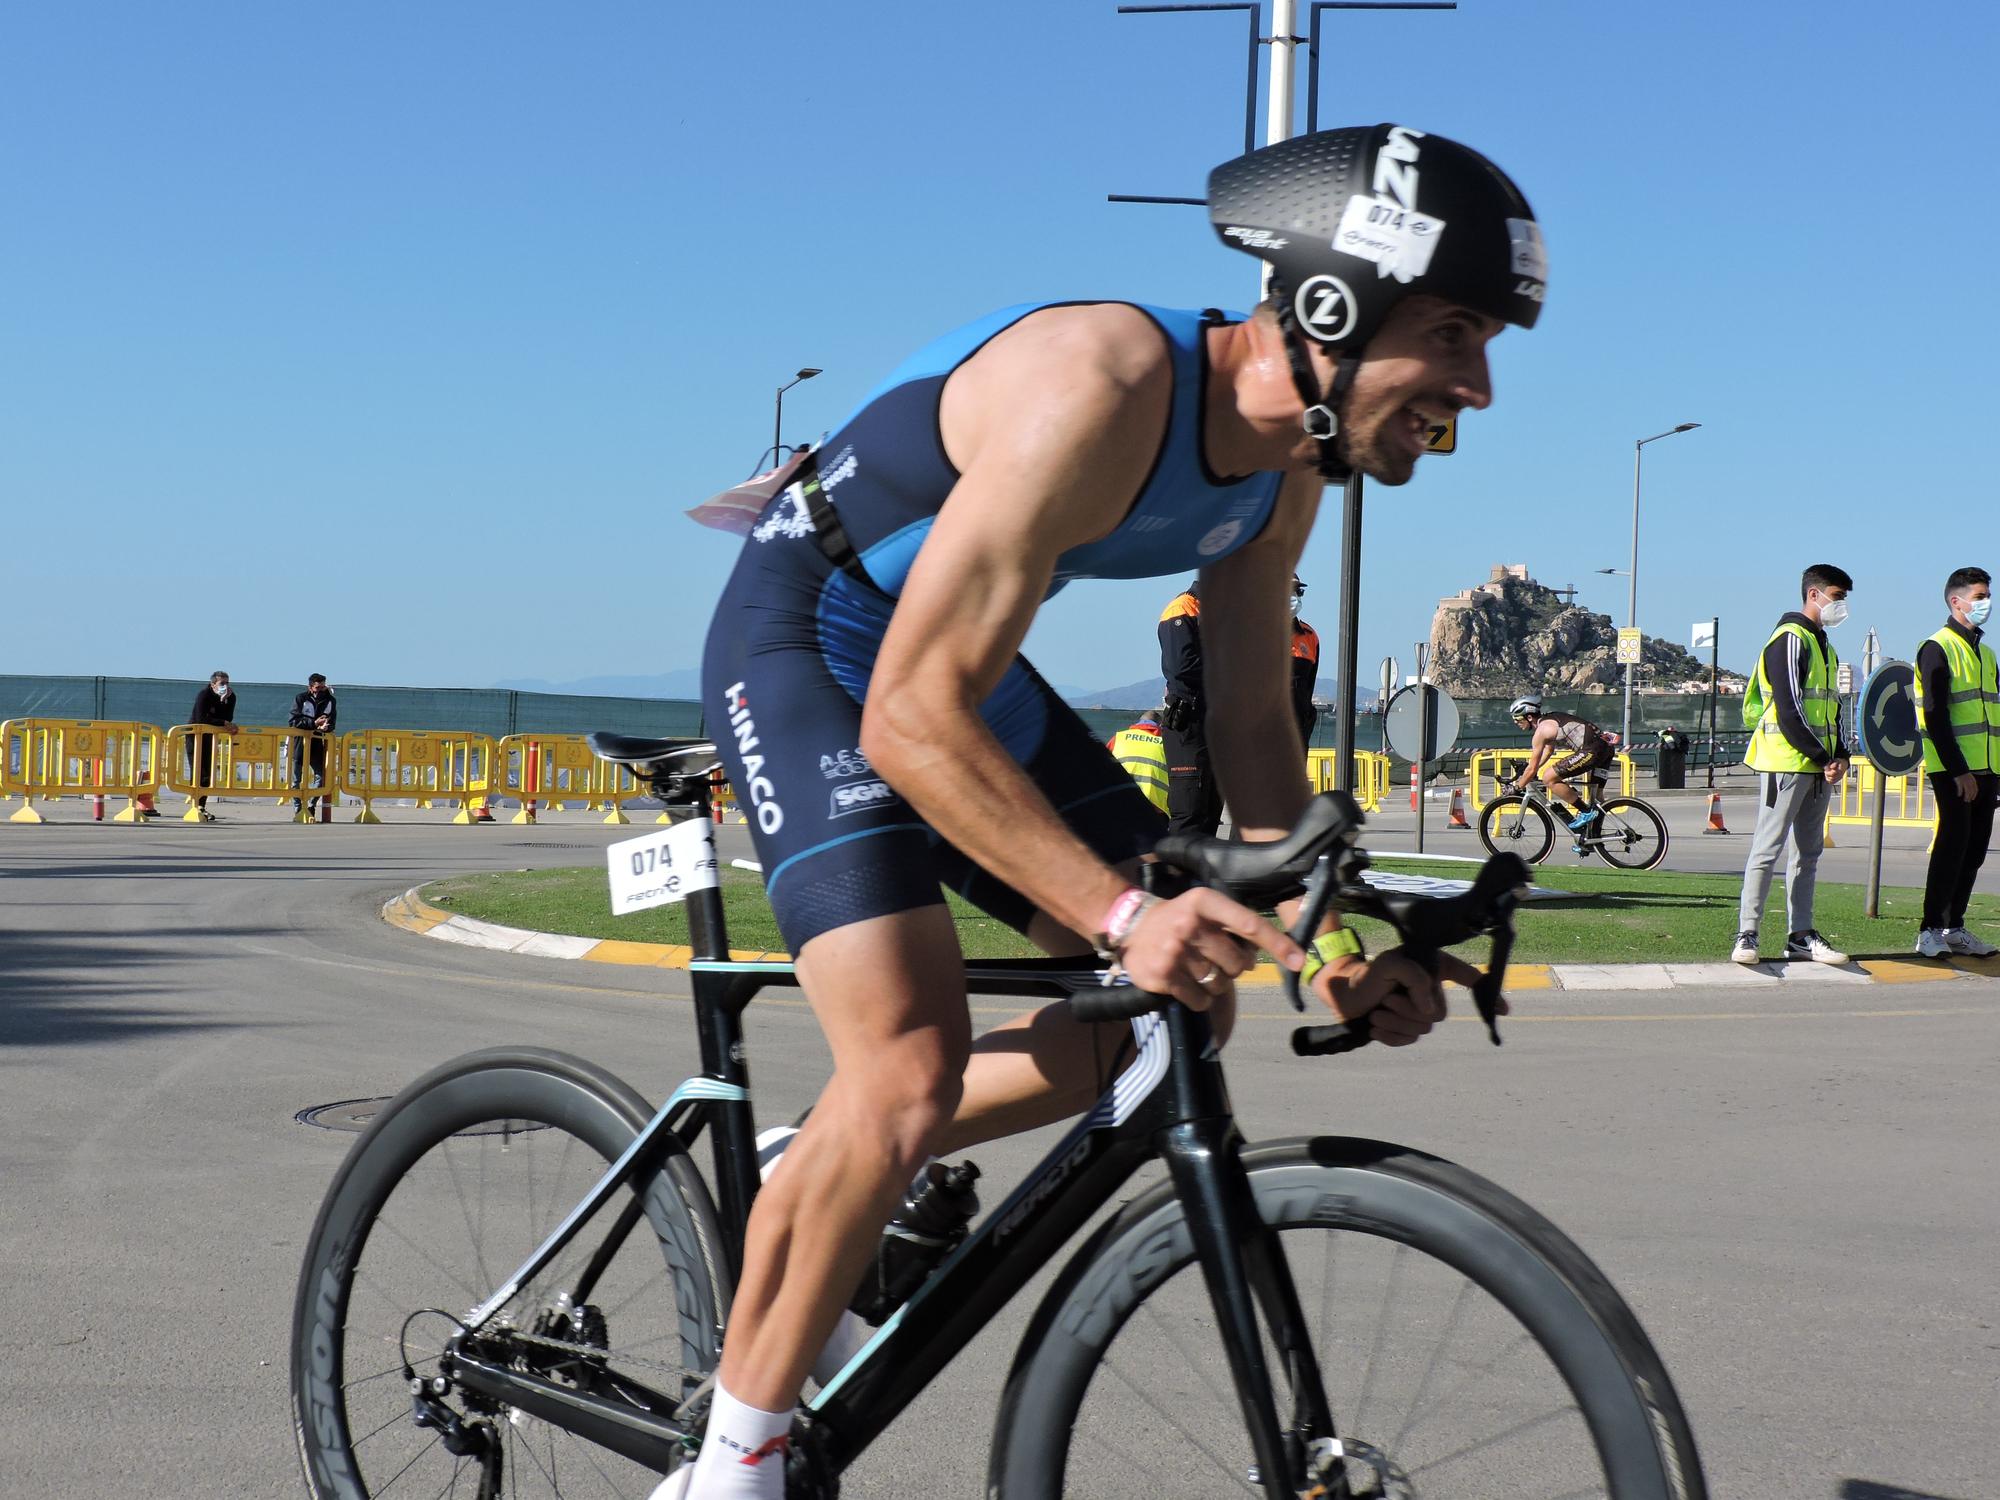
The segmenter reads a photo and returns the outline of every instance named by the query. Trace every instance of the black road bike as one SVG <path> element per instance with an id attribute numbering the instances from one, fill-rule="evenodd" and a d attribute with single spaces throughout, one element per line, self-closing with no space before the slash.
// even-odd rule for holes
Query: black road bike
<path id="1" fill-rule="evenodd" d="M 1583 1251 L 1528 1206 L 1460 1166 L 1390 1142 L 1323 1136 L 1245 1144 L 1206 1018 L 1069 959 L 969 964 L 974 994 L 1062 997 L 1086 1021 L 1131 1019 L 1135 1056 L 1099 1102 L 798 1411 L 786 1466 L 789 1497 L 834 1497 L 841 1474 L 995 1314 L 1151 1162 L 1165 1174 L 1107 1215 L 1068 1256 L 1020 1340 L 990 1445 L 988 1494 L 996 1499 L 1263 1497 L 1698 1500 L 1707 1493 L 1689 1426 L 1666 1370 L 1633 1313 Z M 657 1108 L 597 1065 L 547 1050 L 497 1047 L 449 1061 L 411 1084 L 376 1117 L 340 1167 L 313 1227 L 297 1293 L 291 1363 L 296 1435 L 310 1492 L 322 1499 L 645 1495 L 696 1451 L 759 1172 L 740 1015 L 759 989 L 798 983 L 789 964 L 730 961 L 717 890 L 689 898 L 701 1070 Z M 1255 845 L 1186 840 L 1161 847 L 1172 867 L 1259 907 L 1303 893 L 1302 935 L 1331 908 L 1390 921 L 1417 959 L 1485 933 L 1493 961 L 1474 998 L 1492 1029 L 1526 868 L 1510 854 L 1491 859 L 1466 893 L 1443 899 L 1384 892 L 1365 882 L 1360 811 L 1346 794 L 1323 793 L 1285 840 Z M 599 737 L 599 753 L 639 766 L 668 801 L 705 820 L 713 746 Z M 1366 1021 L 1300 1027 L 1292 1046 L 1301 1055 L 1348 1051 L 1368 1041 Z M 705 1132 L 713 1145 L 713 1197 L 689 1152 Z"/>
<path id="2" fill-rule="evenodd" d="M 1491 853 L 1513 852 L 1531 864 L 1541 864 L 1553 850 L 1559 825 L 1571 838 L 1574 852 L 1598 855 L 1614 867 L 1650 871 L 1663 861 L 1670 841 L 1665 823 L 1655 808 L 1636 797 L 1603 797 L 1607 777 L 1600 768 L 1587 774 L 1585 806 L 1596 815 L 1580 831 L 1569 829 L 1540 780 L 1530 780 L 1524 790 L 1501 793 L 1481 809 L 1478 825 L 1479 836 Z"/>

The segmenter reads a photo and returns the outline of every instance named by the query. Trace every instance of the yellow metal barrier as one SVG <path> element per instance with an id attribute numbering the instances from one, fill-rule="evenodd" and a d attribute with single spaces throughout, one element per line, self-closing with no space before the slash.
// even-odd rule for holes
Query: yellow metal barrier
<path id="1" fill-rule="evenodd" d="M 21 796 L 22 806 L 10 815 L 10 822 L 41 823 L 46 820 L 33 808 L 33 800 L 66 797 L 123 797 L 128 803 L 112 820 L 127 823 L 139 821 L 138 801 L 154 796 L 160 781 L 162 761 L 159 731 L 155 726 L 128 721 L 75 721 L 25 717 L 0 724 L 0 797 Z"/>
<path id="2" fill-rule="evenodd" d="M 1385 799 L 1389 788 L 1390 758 L 1382 753 L 1357 750 L 1352 753 L 1354 775 L 1352 788 L 1342 788 L 1336 766 L 1337 751 L 1327 749 L 1311 749 L 1307 754 L 1309 776 L 1314 792 L 1344 789 L 1349 790 L 1364 811 L 1377 811 Z"/>
<path id="3" fill-rule="evenodd" d="M 560 810 L 566 802 L 579 802 L 592 811 L 608 807 L 607 824 L 629 824 L 631 820 L 623 811 L 622 803 L 647 795 L 648 788 L 625 766 L 598 759 L 585 736 L 573 734 L 523 734 L 504 737 L 495 744 L 493 795 L 519 799 L 522 805 L 512 822 L 533 823 L 539 810 Z"/>
<path id="4" fill-rule="evenodd" d="M 340 754 L 338 737 L 282 726 L 240 726 L 233 732 L 206 725 L 179 725 L 167 731 L 164 757 L 166 788 L 189 799 L 183 821 L 200 821 L 202 802 L 210 797 L 281 803 L 301 798 L 306 804 L 298 813 L 298 821 L 311 821 L 310 802 L 334 794 Z M 293 787 L 293 766 L 303 766 L 298 787 Z M 325 747 L 316 758 L 311 744 L 316 739 Z"/>
<path id="5" fill-rule="evenodd" d="M 1827 843 L 1832 844 L 1830 829 L 1837 824 L 1871 826 L 1874 791 L 1881 773 L 1865 758 L 1858 755 L 1851 761 L 1848 774 L 1836 785 L 1826 821 L 1829 832 Z M 1885 781 L 1885 827 L 1909 827 L 1930 829 L 1934 843 L 1937 812 L 1927 777 L 1921 774 L 1888 777 Z"/>
<path id="6" fill-rule="evenodd" d="M 455 825 L 491 820 L 485 805 L 495 789 L 496 746 L 489 736 L 445 731 L 386 730 L 370 729 L 342 735 L 339 756 L 339 790 L 363 803 L 357 823 L 380 823 L 372 805 L 375 800 L 413 800 L 423 807 L 439 801 L 457 803 Z"/>
<path id="7" fill-rule="evenodd" d="M 1525 766 L 1531 751 L 1523 747 L 1476 750 L 1471 756 L 1468 771 L 1468 794 L 1475 814 L 1499 793 L 1499 783 L 1513 779 L 1518 772 L 1505 770 L 1508 765 Z M 1629 754 L 1621 751 L 1616 754 L 1620 795 L 1628 797 L 1634 795 L 1635 773 L 1633 762 Z M 1485 784 L 1490 781 L 1492 785 L 1490 795 Z"/>

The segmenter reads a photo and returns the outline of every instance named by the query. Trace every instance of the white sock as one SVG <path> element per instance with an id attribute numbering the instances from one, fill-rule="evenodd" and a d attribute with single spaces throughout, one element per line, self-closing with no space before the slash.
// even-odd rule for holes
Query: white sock
<path id="1" fill-rule="evenodd" d="M 783 1500 L 785 1489 L 785 1460 L 793 1412 L 768 1412 L 740 1402 L 717 1384 L 704 1438 L 695 1463 L 676 1472 L 654 1490 L 652 1500 Z"/>

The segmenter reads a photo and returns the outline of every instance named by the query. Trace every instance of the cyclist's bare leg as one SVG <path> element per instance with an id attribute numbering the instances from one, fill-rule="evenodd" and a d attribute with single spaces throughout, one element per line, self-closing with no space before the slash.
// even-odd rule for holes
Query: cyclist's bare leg
<path id="1" fill-rule="evenodd" d="M 947 909 L 940 905 L 863 921 L 817 936 L 804 945 L 797 960 L 801 981 L 831 1047 L 836 1071 L 787 1153 L 785 1171 L 774 1175 L 759 1194 L 748 1226 L 744 1263 L 719 1372 L 721 1383 L 735 1399 L 768 1411 L 788 1410 L 877 1247 L 879 1231 L 958 1108 L 971 1038 L 960 949 Z"/>
<path id="2" fill-rule="evenodd" d="M 1581 807 L 1583 800 L 1571 785 L 1559 776 L 1554 767 L 1550 766 L 1542 772 L 1540 777 L 1549 794 L 1567 806 Z"/>
<path id="3" fill-rule="evenodd" d="M 975 1040 L 959 1109 L 933 1150 L 950 1155 L 981 1143 L 1073 1117 L 1088 1109 L 1133 1059 L 1130 1022 L 1087 1024 L 1074 1020 L 1065 1001 L 1008 1021 Z M 1026 935 L 1051 956 L 1090 958 L 1092 945 L 1044 913 L 1035 913 Z M 1218 983 L 1216 1000 L 1208 1014 L 1219 1040 L 1227 1043 L 1235 1016 L 1235 996 Z"/>

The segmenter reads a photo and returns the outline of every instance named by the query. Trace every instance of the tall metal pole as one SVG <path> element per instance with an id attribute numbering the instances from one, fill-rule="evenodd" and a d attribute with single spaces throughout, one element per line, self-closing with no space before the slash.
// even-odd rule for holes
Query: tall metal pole
<path id="1" fill-rule="evenodd" d="M 1417 684 L 1415 689 L 1418 712 L 1417 757 L 1411 772 L 1416 817 L 1415 824 L 1415 852 L 1420 855 L 1424 852 L 1425 808 L 1427 788 L 1427 767 L 1431 746 L 1430 688 L 1428 682 L 1428 646 L 1420 643 L 1417 647 Z"/>
<path id="2" fill-rule="evenodd" d="M 1711 620 L 1711 685 L 1709 695 L 1708 714 L 1709 720 L 1707 785 L 1710 790 L 1714 788 L 1719 690 L 1719 614 Z"/>
<path id="3" fill-rule="evenodd" d="M 1644 439 L 1635 443 L 1632 519 L 1631 559 L 1628 580 L 1628 628 L 1636 628 L 1636 592 L 1641 464 Z M 1626 665 L 1621 746 L 1628 755 L 1632 754 L 1631 721 L 1636 662 L 1628 661 Z"/>
<path id="4" fill-rule="evenodd" d="M 1335 736 L 1335 756 L 1340 789 L 1353 792 L 1354 774 L 1358 657 L 1359 586 L 1362 522 L 1362 477 L 1358 472 L 1350 475 L 1345 484 L 1341 544 Z M 1386 715 L 1386 698 L 1379 708 Z"/>

